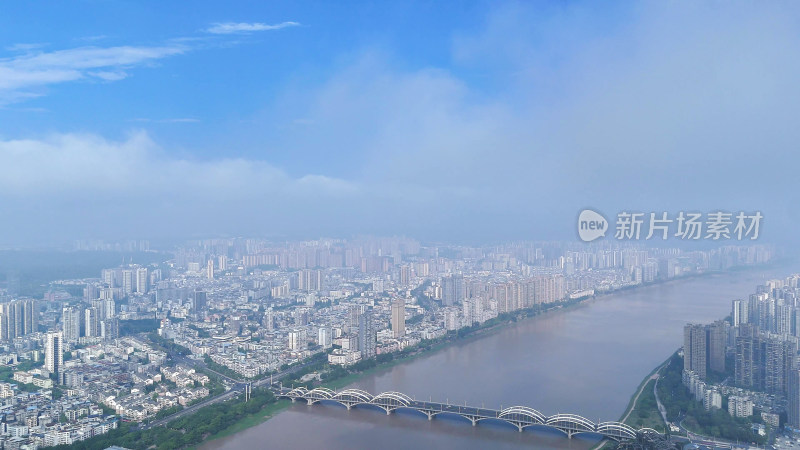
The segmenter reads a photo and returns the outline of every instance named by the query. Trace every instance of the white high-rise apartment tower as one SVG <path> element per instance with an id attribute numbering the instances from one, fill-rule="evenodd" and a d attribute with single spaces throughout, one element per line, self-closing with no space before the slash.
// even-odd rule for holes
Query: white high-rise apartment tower
<path id="1" fill-rule="evenodd" d="M 46 334 L 45 351 L 45 368 L 50 372 L 58 374 L 61 372 L 63 365 L 63 349 L 62 332 L 51 332 Z"/>

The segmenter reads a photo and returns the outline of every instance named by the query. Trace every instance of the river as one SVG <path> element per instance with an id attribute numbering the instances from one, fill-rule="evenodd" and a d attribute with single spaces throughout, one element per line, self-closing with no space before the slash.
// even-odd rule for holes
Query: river
<path id="1" fill-rule="evenodd" d="M 777 267 L 720 274 L 659 284 L 602 296 L 574 307 L 550 312 L 363 377 L 349 386 L 375 393 L 398 390 L 415 398 L 499 408 L 515 405 L 529 406 L 547 415 L 558 413 L 576 413 L 594 421 L 618 420 L 642 379 L 682 344 L 684 324 L 688 322 L 710 322 L 728 315 L 733 298 L 745 298 L 767 279 L 784 277 L 796 271 L 796 267 Z M 569 439 L 559 432 L 537 429 L 518 433 L 514 427 L 484 422 L 473 428 L 467 420 L 453 417 L 435 418 L 431 421 L 421 414 L 400 411 L 390 415 L 373 408 L 346 408 L 330 404 L 310 406 L 297 403 L 263 423 L 228 437 L 202 444 L 202 450 L 271 448 L 282 449 L 407 449 L 411 448 L 506 449 L 533 448 L 558 449 L 589 449 L 598 441 L 595 437 L 579 436 Z"/>

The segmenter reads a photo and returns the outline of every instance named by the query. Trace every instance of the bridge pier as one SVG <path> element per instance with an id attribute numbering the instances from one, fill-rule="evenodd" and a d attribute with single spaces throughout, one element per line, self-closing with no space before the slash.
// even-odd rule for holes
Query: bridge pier
<path id="1" fill-rule="evenodd" d="M 306 399 L 308 405 L 310 406 L 314 404 L 314 401 L 311 399 Z"/>
<path id="2" fill-rule="evenodd" d="M 516 421 L 507 420 L 507 422 L 513 425 L 518 428 L 518 431 L 521 432 L 523 431 L 523 423 Z"/>
<path id="3" fill-rule="evenodd" d="M 432 420 L 435 414 L 433 410 L 420 409 L 416 408 L 415 409 L 420 412 L 421 412 L 426 415 L 429 421 Z"/>

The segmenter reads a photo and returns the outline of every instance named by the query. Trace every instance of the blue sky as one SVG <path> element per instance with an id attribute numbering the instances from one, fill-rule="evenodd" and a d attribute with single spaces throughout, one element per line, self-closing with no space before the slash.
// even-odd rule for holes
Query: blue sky
<path id="1" fill-rule="evenodd" d="M 117 137 L 134 127 L 146 128 L 169 144 L 190 146 L 192 155 L 202 157 L 219 155 L 214 143 L 229 142 L 231 132 L 241 132 L 247 122 L 274 102 L 287 87 L 299 90 L 315 87 L 366 52 L 378 49 L 401 68 L 451 67 L 450 38 L 454 30 L 476 28 L 483 4 L 448 9 L 438 2 L 405 3 L 289 2 L 229 2 L 222 8 L 218 2 L 198 2 L 189 7 L 182 3 L 146 2 L 59 2 L 46 4 L 16 3 L 4 5 L 0 23 L 4 58 L 77 49 L 101 49 L 125 46 L 156 50 L 156 55 L 139 62 L 86 69 L 80 80 L 36 86 L 18 91 L 40 97 L 12 103 L 0 113 L 0 120 L 10 128 L 38 134 L 43 131 L 82 130 Z M 271 26 L 286 24 L 281 28 L 252 31 L 221 30 L 209 32 L 216 24 L 256 24 Z M 254 156 L 255 151 L 248 145 L 225 154 Z M 92 72 L 107 72 L 121 80 L 107 80 L 86 75 Z M 285 116 L 284 123 L 275 123 L 273 127 L 290 126 L 295 118 Z"/>
<path id="2" fill-rule="evenodd" d="M 144 129 L 167 150 L 185 157 L 207 159 L 222 156 L 256 158 L 271 157 L 271 162 L 299 175 L 308 170 L 330 167 L 321 163 L 315 167 L 280 149 L 269 149 L 267 156 L 263 145 L 303 123 L 302 111 L 291 111 L 296 117 L 272 110 L 284 90 L 300 91 L 314 89 L 370 52 L 377 52 L 396 69 L 413 70 L 432 67 L 453 70 L 451 51 L 453 34 L 478 27 L 489 6 L 481 3 L 459 5 L 456 9 L 440 2 L 365 2 L 361 3 L 335 2 L 228 2 L 223 9 L 218 2 L 197 2 L 188 7 L 181 3 L 145 2 L 68 2 L 43 5 L 19 3 L 4 5 L 0 23 L 3 57 L 11 59 L 66 51 L 111 49 L 123 46 L 154 50 L 154 56 L 135 63 L 106 65 L 83 70 L 80 79 L 39 84 L 10 91 L 0 113 L 1 133 L 9 135 L 70 131 L 97 133 L 109 138 L 121 138 L 132 130 Z M 208 32 L 217 24 L 258 24 L 264 27 L 234 27 L 228 32 Z M 267 112 L 280 115 L 269 124 L 253 123 Z M 104 71 L 110 79 L 90 75 Z M 486 82 L 476 73 L 475 84 Z M 461 74 L 470 78 L 469 68 Z"/>
<path id="3" fill-rule="evenodd" d="M 168 237 L 231 234 L 307 237 L 370 234 L 404 234 L 429 239 L 483 240 L 572 238 L 575 214 L 586 205 L 603 210 L 764 210 L 766 223 L 785 231 L 797 220 L 795 190 L 784 188 L 795 177 L 800 64 L 800 14 L 796 3 L 637 2 L 287 2 L 84 2 L 10 2 L 0 5 L 0 181 L 1 245 L 98 237 Z"/>

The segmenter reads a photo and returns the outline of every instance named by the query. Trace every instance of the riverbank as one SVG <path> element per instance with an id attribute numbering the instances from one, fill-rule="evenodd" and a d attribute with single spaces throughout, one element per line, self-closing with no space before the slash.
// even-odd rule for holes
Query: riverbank
<path id="1" fill-rule="evenodd" d="M 655 385 L 661 371 L 669 362 L 672 357 L 672 354 L 670 357 L 644 377 L 631 397 L 625 410 L 620 417 L 619 421 L 631 426 L 635 429 L 646 428 L 652 428 L 660 432 L 665 432 L 667 426 L 663 421 L 658 410 L 654 393 Z M 602 441 L 591 450 L 612 449 L 617 445 L 613 442 L 609 441 Z M 637 414 L 632 416 L 635 410 Z"/>
<path id="2" fill-rule="evenodd" d="M 651 428 L 661 432 L 666 432 L 666 425 L 661 418 L 660 414 L 657 407 L 654 391 L 656 382 L 660 375 L 660 373 L 669 362 L 673 355 L 656 368 L 645 377 L 630 400 L 628 406 L 619 421 L 631 426 L 636 429 L 645 428 Z"/>
<path id="3" fill-rule="evenodd" d="M 364 377 L 389 369 L 394 366 L 412 361 L 417 358 L 427 355 L 447 347 L 449 343 L 440 343 L 429 350 L 406 356 L 393 359 L 393 360 L 357 373 L 352 373 L 340 378 L 319 384 L 322 387 L 337 390 L 353 383 Z M 284 399 L 279 399 L 276 403 L 269 405 L 258 412 L 240 421 L 228 428 L 206 438 L 200 445 L 209 442 L 227 437 L 262 423 L 268 420 L 285 409 L 291 406 L 291 401 Z M 199 446 L 190 448 L 198 448 Z"/>
<path id="4" fill-rule="evenodd" d="M 188 447 L 194 449 L 206 442 L 227 437 L 264 422 L 276 414 L 291 406 L 291 401 L 287 399 L 279 399 L 275 402 L 266 406 L 259 411 L 239 421 L 228 428 L 208 437 L 196 446 Z"/>

